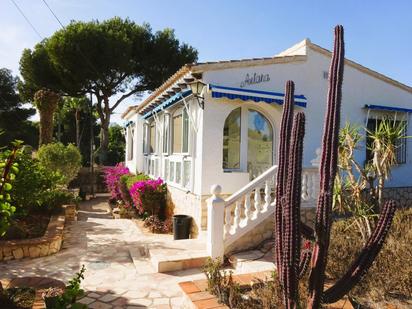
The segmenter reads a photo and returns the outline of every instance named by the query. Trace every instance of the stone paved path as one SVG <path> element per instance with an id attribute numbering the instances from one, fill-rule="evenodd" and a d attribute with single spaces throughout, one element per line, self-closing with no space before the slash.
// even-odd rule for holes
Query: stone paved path
<path id="1" fill-rule="evenodd" d="M 105 197 L 99 197 L 94 200 L 82 203 L 80 207 L 78 221 L 69 224 L 65 229 L 65 236 L 62 250 L 53 256 L 0 263 L 0 278 L 8 278 L 34 276 L 43 276 L 52 277 L 67 282 L 80 268 L 83 263 L 86 268 L 85 279 L 82 286 L 87 292 L 87 296 L 80 300 L 91 308 L 184 308 L 182 294 L 177 282 L 205 278 L 199 269 L 185 270 L 167 274 L 155 273 L 149 261 L 143 258 L 134 264 L 129 251 L 148 242 L 147 236 L 141 232 L 132 221 L 124 219 L 112 219 L 109 213 L 109 209 Z"/>

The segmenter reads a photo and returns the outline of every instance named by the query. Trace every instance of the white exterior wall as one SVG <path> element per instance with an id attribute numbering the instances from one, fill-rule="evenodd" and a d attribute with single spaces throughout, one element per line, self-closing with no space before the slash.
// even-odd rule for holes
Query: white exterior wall
<path id="1" fill-rule="evenodd" d="M 371 104 L 407 108 L 412 109 L 412 93 L 363 72 L 349 65 L 345 65 L 343 87 L 341 121 L 341 127 L 347 122 L 364 127 L 367 119 L 367 110 L 363 108 L 365 104 Z M 305 145 L 305 152 L 308 146 L 313 149 L 320 146 L 321 136 L 323 129 L 320 124 L 323 124 L 326 102 L 328 80 L 323 79 L 323 71 L 328 71 L 330 62 L 330 58 L 324 55 L 308 49 L 308 61 L 305 71 L 311 73 L 307 75 L 307 82 L 304 86 L 304 93 L 308 99 L 308 107 L 306 110 L 307 119 Z M 412 140 L 407 139 L 407 152 L 406 163 L 393 168 L 392 174 L 392 178 L 388 181 L 387 186 L 397 187 L 412 186 L 412 179 L 407 176 L 412 167 Z M 364 147 L 357 152 L 356 157 L 359 163 L 363 164 L 367 152 Z M 411 118 L 409 114 L 408 135 L 412 135 L 412 127 Z M 408 116 L 404 113 L 398 113 L 396 117 Z M 378 113 L 370 111 L 370 116 Z M 307 145 L 309 140 L 314 145 Z"/>
<path id="2" fill-rule="evenodd" d="M 189 214 L 194 217 L 198 232 L 200 227 L 206 229 L 206 205 L 205 200 L 210 194 L 210 185 L 221 184 L 223 195 L 231 194 L 240 189 L 250 181 L 244 163 L 242 172 L 224 172 L 223 167 L 223 129 L 226 118 L 232 110 L 240 106 L 254 109 L 262 113 L 272 124 L 274 131 L 273 162 L 276 163 L 277 148 L 282 110 L 281 105 L 232 100 L 225 98 L 218 99 L 212 98 L 210 93 L 205 93 L 205 109 L 201 111 L 195 99 L 187 98 L 197 130 L 190 129 L 190 156 L 192 160 L 192 184 L 189 190 L 169 183 L 170 196 L 175 205 L 175 213 Z M 304 111 L 306 115 L 306 132 L 304 146 L 304 166 L 310 166 L 321 143 L 327 94 L 328 81 L 324 76 L 324 72 L 328 72 L 331 58 L 308 48 L 303 48 L 307 55 L 307 60 L 267 65 L 205 71 L 202 77 L 204 83 L 239 88 L 246 74 L 252 75 L 254 73 L 270 75 L 270 81 L 245 86 L 249 89 L 284 93 L 285 82 L 292 79 L 295 83 L 295 95 L 303 94 L 307 99 L 307 108 L 296 107 L 296 110 Z M 346 64 L 344 75 L 341 126 L 348 122 L 362 126 L 366 124 L 367 112 L 363 107 L 367 104 L 412 108 L 412 93 L 363 72 Z M 143 124 L 145 120 L 135 114 L 128 119 L 136 123 L 134 148 L 135 148 L 134 160 L 126 162 L 131 171 L 144 171 L 143 140 Z M 412 181 L 406 172 L 412 168 L 412 140 L 407 140 L 407 163 L 394 168 L 392 174 L 393 178 L 388 182 L 388 186 L 398 187 L 412 186 Z M 246 160 L 247 152 L 247 139 L 241 141 L 241 162 Z M 357 152 L 358 162 L 362 164 L 365 158 L 365 148 Z M 409 117 L 408 135 L 412 135 L 412 124 Z M 247 122 L 242 118 L 242 128 L 247 129 Z M 176 105 L 169 109 L 172 114 Z M 158 113 L 159 118 L 162 122 L 162 114 Z M 162 143 L 157 143 L 161 150 Z M 161 166 L 162 174 L 165 168 Z M 370 112 L 371 116 L 377 112 Z M 163 158 L 160 150 L 159 155 Z"/>
<path id="3" fill-rule="evenodd" d="M 247 86 L 248 89 L 278 92 L 284 93 L 285 82 L 292 79 L 295 83 L 295 94 L 303 94 L 307 99 L 307 107 L 294 109 L 304 111 L 306 115 L 306 130 L 304 148 L 304 166 L 310 166 L 310 162 L 315 156 L 316 151 L 321 145 L 327 95 L 328 80 L 324 78 L 324 72 L 329 72 L 330 57 L 307 48 L 307 61 L 246 68 L 239 68 L 205 72 L 203 76 L 204 82 L 223 86 L 239 88 L 241 82 L 247 73 L 269 74 L 271 81 Z M 281 108 L 275 104 L 271 105 L 262 102 L 258 103 L 251 103 L 239 100 L 221 99 L 214 99 L 209 96 L 206 101 L 205 116 L 205 124 L 208 128 L 204 135 L 204 144 L 208 147 L 207 158 L 204 159 L 202 191 L 204 195 L 214 183 L 222 184 L 224 193 L 232 193 L 248 181 L 247 175 L 240 173 L 223 173 L 222 162 L 223 128 L 224 122 L 230 111 L 239 106 L 258 106 L 273 117 L 269 119 L 275 123 L 275 128 L 279 129 Z M 366 104 L 372 104 L 397 107 L 412 108 L 412 93 L 363 72 L 349 65 L 345 65 L 342 102 L 341 127 L 347 122 L 364 127 L 367 119 L 367 110 L 363 108 Z M 407 175 L 407 171 L 412 169 L 412 140 L 407 139 L 407 163 L 393 168 L 392 179 L 388 181 L 388 186 L 412 186 L 412 181 Z M 364 147 L 357 152 L 357 159 L 362 165 L 367 152 Z M 412 128 L 411 115 L 409 115 L 408 136 L 412 135 Z M 398 118 L 405 117 L 406 113 L 397 113 Z M 277 135 L 275 135 L 275 149 L 277 146 Z M 378 113 L 370 111 L 370 117 Z"/>

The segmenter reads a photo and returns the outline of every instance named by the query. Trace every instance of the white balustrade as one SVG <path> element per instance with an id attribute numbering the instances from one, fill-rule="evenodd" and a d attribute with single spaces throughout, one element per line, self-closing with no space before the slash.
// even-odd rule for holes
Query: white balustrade
<path id="1" fill-rule="evenodd" d="M 241 189 L 233 194 L 224 201 L 220 196 L 221 188 L 218 184 L 211 187 L 212 197 L 207 200 L 208 210 L 208 252 L 213 257 L 223 256 L 225 247 L 229 245 L 242 236 L 253 229 L 274 213 L 275 200 L 274 199 L 274 192 L 276 180 L 277 166 L 273 166 L 253 180 Z M 315 201 L 318 195 L 319 191 L 318 169 L 315 167 L 303 168 L 302 179 L 302 201 L 305 206 L 315 206 Z M 265 195 L 262 200 L 262 188 Z M 253 193 L 253 211 L 251 198 Z"/>

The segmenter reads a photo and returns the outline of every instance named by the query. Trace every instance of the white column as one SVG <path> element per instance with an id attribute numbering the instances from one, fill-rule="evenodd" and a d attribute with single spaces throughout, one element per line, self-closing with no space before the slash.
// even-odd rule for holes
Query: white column
<path id="1" fill-rule="evenodd" d="M 211 192 L 212 196 L 207 200 L 208 214 L 207 218 L 208 222 L 207 229 L 208 227 L 207 238 L 207 252 L 210 257 L 215 258 L 223 258 L 224 252 L 224 213 L 225 207 L 224 200 L 220 196 L 221 190 L 222 192 L 221 186 L 215 184 L 211 186 Z"/>

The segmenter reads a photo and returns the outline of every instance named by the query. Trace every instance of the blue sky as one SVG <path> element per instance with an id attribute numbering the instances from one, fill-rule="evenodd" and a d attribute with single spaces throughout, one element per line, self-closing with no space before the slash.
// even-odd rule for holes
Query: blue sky
<path id="1" fill-rule="evenodd" d="M 207 61 L 272 56 L 306 37 L 310 38 L 314 43 L 330 49 L 332 42 L 332 30 L 334 25 L 341 24 L 345 27 L 346 57 L 408 85 L 412 86 L 412 1 L 384 1 L 380 0 L 368 1 L 296 1 L 210 0 L 200 1 L 178 0 L 173 1 L 167 0 L 46 0 L 64 25 L 73 20 L 105 19 L 115 16 L 128 17 L 138 23 L 149 22 L 155 31 L 167 27 L 175 28 L 178 38 L 192 45 L 199 50 L 199 61 Z M 8 67 L 18 74 L 18 62 L 23 48 L 31 48 L 39 39 L 14 6 L 11 0 L 0 0 L 0 67 Z M 55 30 L 59 29 L 59 25 L 47 9 L 42 0 L 15 0 L 43 37 L 50 36 Z M 128 104 L 124 104 L 117 112 L 123 111 Z"/>

